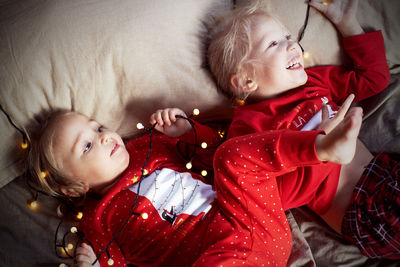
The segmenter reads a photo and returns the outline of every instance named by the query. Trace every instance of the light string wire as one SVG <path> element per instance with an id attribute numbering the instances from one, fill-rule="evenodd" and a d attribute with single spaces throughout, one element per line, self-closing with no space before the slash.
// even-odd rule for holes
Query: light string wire
<path id="1" fill-rule="evenodd" d="M 311 0 L 306 1 L 307 5 L 305 20 L 303 25 L 298 36 L 297 41 L 303 53 L 305 52 L 304 48 L 302 47 L 300 43 L 304 36 L 305 32 L 306 29 L 308 24 L 310 11 L 311 6 L 309 4 Z"/>
<path id="2" fill-rule="evenodd" d="M 27 134 L 17 126 L 11 118 L 11 116 L 5 111 L 4 107 L 0 104 L 0 108 L 1 110 L 4 114 L 9 122 L 13 127 L 14 128 L 20 133 L 24 142 L 26 142 L 28 141 Z"/>

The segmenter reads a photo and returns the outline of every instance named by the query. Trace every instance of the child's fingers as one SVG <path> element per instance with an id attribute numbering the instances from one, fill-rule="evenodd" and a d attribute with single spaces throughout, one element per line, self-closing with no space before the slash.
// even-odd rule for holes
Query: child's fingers
<path id="1" fill-rule="evenodd" d="M 90 246 L 85 243 L 83 243 L 77 248 L 76 253 L 76 258 L 77 262 L 83 265 L 83 263 L 88 263 L 86 264 L 91 265 L 96 259 L 96 255 L 95 255 L 93 250 Z"/>
<path id="2" fill-rule="evenodd" d="M 163 110 L 158 110 L 157 112 L 156 110 L 155 117 L 155 121 L 157 122 L 158 126 L 163 126 L 164 124 L 163 118 L 162 115 Z"/>
<path id="3" fill-rule="evenodd" d="M 155 128 L 160 131 L 165 126 L 163 125 L 170 126 L 177 121 L 177 117 L 175 116 L 179 115 L 185 117 L 186 117 L 186 114 L 181 110 L 177 108 L 165 108 L 167 109 L 162 109 L 158 110 L 150 116 L 149 122 L 153 125 L 153 124 L 157 123 L 157 124 Z"/>
<path id="4" fill-rule="evenodd" d="M 313 7 L 319 11 L 320 12 L 324 14 L 326 13 L 328 9 L 328 5 L 329 5 L 331 1 L 328 0 L 324 1 L 315 0 L 311 0 L 310 2 L 309 0 L 309 5 Z"/>
<path id="5" fill-rule="evenodd" d="M 338 111 L 338 112 L 335 117 L 340 118 L 344 118 L 345 115 L 349 109 L 355 97 L 355 95 L 354 94 L 350 94 L 346 99 Z"/>
<path id="6" fill-rule="evenodd" d="M 155 116 L 157 115 L 154 113 L 150 116 L 149 122 L 152 126 L 155 122 L 156 124 Z"/>
<path id="7" fill-rule="evenodd" d="M 329 119 L 329 112 L 328 108 L 326 104 L 323 104 L 322 109 L 322 121 L 325 121 Z"/>
<path id="8" fill-rule="evenodd" d="M 82 243 L 79 247 L 78 245 L 77 252 L 76 250 L 77 255 L 83 255 L 94 258 L 95 260 L 95 255 L 93 249 L 88 244 L 84 243 Z"/>
<path id="9" fill-rule="evenodd" d="M 164 109 L 161 114 L 163 122 L 168 126 L 172 125 L 171 124 L 170 114 L 168 113 L 170 113 L 170 109 Z"/>
<path id="10" fill-rule="evenodd" d="M 174 122 L 178 119 L 177 118 L 176 116 L 181 115 L 179 116 L 186 117 L 187 117 L 185 113 L 180 109 L 176 108 L 174 108 L 170 110 L 170 117 L 173 122 Z"/>
<path id="11" fill-rule="evenodd" d="M 163 122 L 161 118 L 161 114 L 162 110 L 158 110 L 150 116 L 150 120 L 149 121 L 151 125 L 155 124 L 156 122 L 157 124 L 162 126 L 163 124 Z"/>

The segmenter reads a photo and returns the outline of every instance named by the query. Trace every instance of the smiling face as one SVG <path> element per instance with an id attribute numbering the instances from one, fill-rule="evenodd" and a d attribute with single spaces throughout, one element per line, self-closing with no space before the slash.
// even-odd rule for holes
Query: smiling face
<path id="1" fill-rule="evenodd" d="M 129 155 L 120 136 L 116 133 L 104 128 L 95 121 L 90 119 L 83 115 L 73 113 L 61 117 L 56 124 L 53 146 L 54 155 L 59 169 L 66 174 L 73 181 L 80 182 L 86 184 L 96 192 L 103 193 L 106 188 L 113 183 L 118 176 L 127 168 L 129 161 Z"/>
<path id="2" fill-rule="evenodd" d="M 291 36 L 286 28 L 278 21 L 272 17 L 264 15 L 255 15 L 251 30 L 251 35 L 252 49 L 249 58 L 255 62 L 253 66 L 254 70 L 254 77 L 248 77 L 257 85 L 255 91 L 251 92 L 249 99 L 262 100 L 275 97 L 284 92 L 302 85 L 307 81 L 307 75 L 304 69 L 304 64 L 301 49 L 297 42 L 291 39 Z"/>

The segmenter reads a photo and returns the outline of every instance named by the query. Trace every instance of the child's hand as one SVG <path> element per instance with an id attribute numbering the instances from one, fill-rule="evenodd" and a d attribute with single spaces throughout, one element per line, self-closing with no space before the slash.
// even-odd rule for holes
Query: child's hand
<path id="1" fill-rule="evenodd" d="M 90 267 L 94 266 L 96 267 L 100 267 L 100 265 L 98 261 L 97 261 L 95 265 L 92 265 L 92 263 L 96 260 L 96 256 L 92 248 L 92 247 L 85 243 L 83 243 L 77 248 L 76 252 L 76 256 L 77 262 L 78 267 Z"/>
<path id="2" fill-rule="evenodd" d="M 363 113 L 360 107 L 351 108 L 347 113 L 345 112 L 349 107 L 349 102 L 351 103 L 352 99 L 348 97 L 338 114 L 332 120 L 332 124 L 325 124 L 325 126 L 328 130 L 326 135 L 321 134 L 317 136 L 315 143 L 316 152 L 318 157 L 321 161 L 329 161 L 341 164 L 347 164 L 351 162 L 355 153 L 359 133 L 361 126 Z"/>
<path id="3" fill-rule="evenodd" d="M 158 110 L 150 116 L 150 124 L 158 123 L 156 124 L 155 129 L 169 136 L 174 137 L 178 137 L 184 134 L 192 129 L 191 124 L 185 119 L 178 118 L 175 116 L 179 115 L 185 117 L 187 117 L 185 113 L 181 110 L 177 108 L 165 108 L 167 109 Z"/>
<path id="4" fill-rule="evenodd" d="M 356 13 L 358 4 L 358 0 L 312 0 L 308 3 L 316 9 L 326 16 L 331 22 L 335 24 L 337 28 L 341 33 L 343 37 L 347 37 L 364 33 L 356 17 Z"/>
<path id="5" fill-rule="evenodd" d="M 346 99 L 336 114 L 333 118 L 329 118 L 329 113 L 328 108 L 325 104 L 322 108 L 322 120 L 318 128 L 319 130 L 323 130 L 327 134 L 328 134 L 341 122 L 342 122 L 345 116 L 351 105 L 351 104 L 355 97 L 354 94 L 350 94 Z"/>

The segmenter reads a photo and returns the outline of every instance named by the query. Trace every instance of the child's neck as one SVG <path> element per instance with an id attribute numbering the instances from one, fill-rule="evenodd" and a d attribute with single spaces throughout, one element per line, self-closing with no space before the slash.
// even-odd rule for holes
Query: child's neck
<path id="1" fill-rule="evenodd" d="M 92 187 L 92 190 L 90 190 L 96 194 L 101 195 L 105 195 L 110 188 L 118 181 L 121 176 L 119 176 L 110 182 L 106 184 L 99 185 L 95 187 Z"/>

